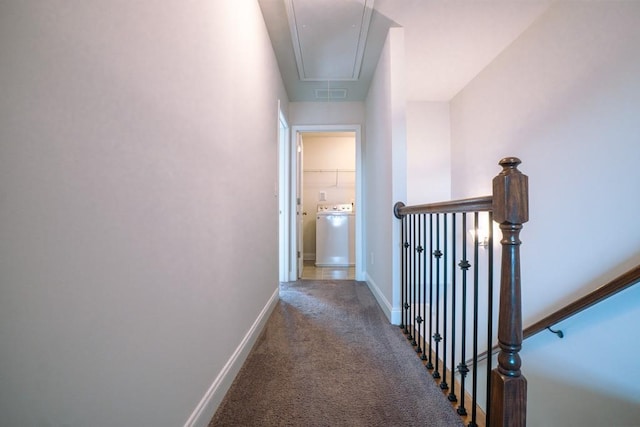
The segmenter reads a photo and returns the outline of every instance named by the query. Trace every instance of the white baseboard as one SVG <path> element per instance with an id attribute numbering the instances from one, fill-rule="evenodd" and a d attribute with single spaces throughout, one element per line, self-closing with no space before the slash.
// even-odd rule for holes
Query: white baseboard
<path id="1" fill-rule="evenodd" d="M 209 423 L 247 357 L 249 353 L 263 329 L 269 317 L 276 305 L 279 299 L 279 288 L 277 288 L 243 339 L 221 371 L 215 379 L 191 415 L 185 423 L 183 427 L 207 427 Z"/>
<path id="2" fill-rule="evenodd" d="M 391 312 L 391 316 L 390 323 L 394 325 L 400 325 L 401 323 L 401 315 L 402 313 L 401 308 L 393 308 Z"/>
<path id="3" fill-rule="evenodd" d="M 401 323 L 401 309 L 392 307 L 392 305 L 384 295 L 378 286 L 368 273 L 365 273 L 366 279 L 366 283 L 381 307 L 383 311 L 389 320 L 391 324 L 398 325 Z"/>

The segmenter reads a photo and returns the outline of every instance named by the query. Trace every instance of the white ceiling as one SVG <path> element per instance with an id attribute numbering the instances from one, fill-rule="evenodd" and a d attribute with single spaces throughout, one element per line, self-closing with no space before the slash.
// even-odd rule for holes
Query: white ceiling
<path id="1" fill-rule="evenodd" d="M 293 46 L 299 78 L 304 81 L 351 81 L 359 79 L 367 35 L 371 19 L 373 0 L 364 0 L 364 2 L 329 2 L 323 3 L 323 13 L 318 14 L 318 0 L 285 0 L 288 19 L 292 37 Z"/>
<path id="2" fill-rule="evenodd" d="M 400 26 L 405 29 L 407 85 L 409 100 L 434 101 L 448 101 L 455 95 L 542 14 L 554 0 L 258 0 L 268 29 L 290 101 L 327 101 L 327 95 L 333 101 L 364 101 L 388 28 Z"/>

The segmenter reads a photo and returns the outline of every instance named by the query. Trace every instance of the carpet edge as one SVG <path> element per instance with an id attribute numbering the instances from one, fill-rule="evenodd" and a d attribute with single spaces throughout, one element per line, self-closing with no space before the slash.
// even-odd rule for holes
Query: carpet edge
<path id="1" fill-rule="evenodd" d="M 279 300 L 279 286 L 277 286 L 274 292 L 256 319 L 247 333 L 222 369 L 214 380 L 211 385 L 190 416 L 185 423 L 183 427 L 207 427 L 238 373 L 242 367 L 250 352 L 264 328 L 271 314 L 275 308 Z"/>

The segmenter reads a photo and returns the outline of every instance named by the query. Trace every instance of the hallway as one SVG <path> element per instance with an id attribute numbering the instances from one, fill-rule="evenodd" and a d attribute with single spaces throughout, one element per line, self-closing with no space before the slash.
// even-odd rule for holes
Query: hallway
<path id="1" fill-rule="evenodd" d="M 316 267 L 313 260 L 309 261 L 304 261 L 303 269 L 301 279 L 306 280 L 355 280 L 355 266 L 345 267 Z"/>
<path id="2" fill-rule="evenodd" d="M 302 81 L 296 67 L 285 0 L 105 1 L 11 0 L 0 2 L 0 296 L 1 425 L 204 427 L 210 420 L 279 302 L 281 271 L 304 285 L 319 277 L 325 287 L 349 288 L 351 269 L 297 269 L 296 261 L 316 256 L 293 243 L 283 252 L 278 246 L 278 226 L 294 227 L 296 193 L 279 185 L 279 165 L 285 164 L 290 176 L 294 156 L 283 163 L 280 151 L 293 146 L 293 131 L 360 131 L 357 204 L 356 284 L 368 286 L 388 323 L 401 323 L 401 227 L 392 210 L 397 201 L 410 205 L 489 194 L 501 156 L 519 156 L 531 181 L 530 221 L 522 233 L 522 318 L 524 325 L 640 262 L 639 196 L 640 165 L 640 1 L 595 1 L 511 0 L 472 2 L 374 0 L 342 2 L 359 5 L 374 4 L 371 25 L 391 26 L 379 36 L 381 51 L 366 53 L 372 74 L 360 81 Z M 629 336 L 629 325 L 640 323 L 640 295 L 619 294 L 621 298 L 572 322 L 563 340 L 546 333 L 522 348 L 523 369 L 529 385 L 528 425 L 634 425 L 630 422 L 610 420 L 622 401 L 640 409 L 640 373 L 635 357 L 640 348 Z M 592 353 L 594 336 L 612 358 L 605 365 L 625 368 L 624 376 L 593 368 L 593 358 L 573 356 Z M 261 4 L 275 6 L 284 39 L 275 38 Z M 316 26 L 300 20 L 297 26 L 313 47 L 320 46 L 311 32 Z M 285 72 L 276 55 L 286 49 L 291 73 Z M 338 32 L 329 31 L 330 39 L 346 49 Z M 317 203 L 323 187 L 306 197 Z M 362 34 L 344 26 L 354 40 Z M 329 17 L 344 17 L 323 6 Z M 279 129 L 279 115 L 290 130 Z M 550 258 L 557 258 L 550 275 Z M 470 237 L 460 226 L 455 232 Z"/>
<path id="3" fill-rule="evenodd" d="M 209 425 L 210 427 L 243 426 L 358 426 L 366 427 L 411 426 L 451 427 L 463 425 L 449 401 L 431 378 L 423 364 L 398 327 L 390 325 L 366 284 L 354 281 L 318 281 L 304 280 L 281 284 L 279 302 L 255 345 Z"/>

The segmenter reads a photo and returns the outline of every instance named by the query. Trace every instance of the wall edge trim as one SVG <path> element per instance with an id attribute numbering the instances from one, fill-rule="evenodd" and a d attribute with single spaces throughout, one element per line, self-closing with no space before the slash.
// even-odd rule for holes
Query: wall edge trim
<path id="1" fill-rule="evenodd" d="M 269 317 L 279 300 L 279 286 L 278 286 L 260 313 L 243 339 L 212 383 L 207 391 L 183 426 L 186 427 L 206 427 L 212 418 L 249 354 L 261 332 L 264 328 Z"/>
<path id="2" fill-rule="evenodd" d="M 381 291 L 379 287 L 371 277 L 368 273 L 365 273 L 367 286 L 368 286 L 390 323 L 395 325 L 399 325 L 401 317 L 401 312 L 400 308 L 394 307 L 392 305 L 384 295 Z"/>

